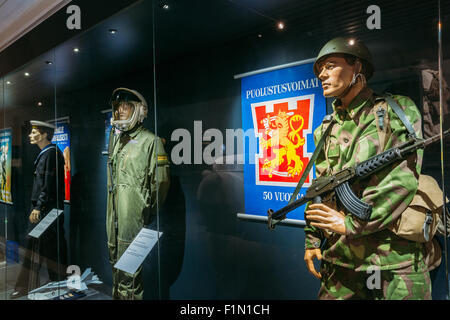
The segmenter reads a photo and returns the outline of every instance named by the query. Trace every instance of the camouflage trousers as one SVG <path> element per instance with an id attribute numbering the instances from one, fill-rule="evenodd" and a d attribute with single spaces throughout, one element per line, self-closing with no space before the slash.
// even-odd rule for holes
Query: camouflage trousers
<path id="1" fill-rule="evenodd" d="M 322 279 L 318 297 L 322 300 L 389 300 L 431 300 L 431 281 L 429 272 L 422 268 L 412 266 L 407 268 L 391 270 L 386 270 L 356 271 L 323 261 L 321 268 Z"/>

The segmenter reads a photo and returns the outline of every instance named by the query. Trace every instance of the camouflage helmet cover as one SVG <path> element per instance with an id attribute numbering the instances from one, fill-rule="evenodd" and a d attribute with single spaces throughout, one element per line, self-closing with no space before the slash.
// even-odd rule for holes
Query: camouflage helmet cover
<path id="1" fill-rule="evenodd" d="M 366 68 L 365 76 L 367 80 L 372 76 L 374 68 L 373 69 L 372 57 L 368 48 L 360 41 L 354 39 L 348 38 L 339 37 L 331 40 L 324 45 L 320 51 L 317 57 L 313 67 L 314 72 L 317 78 L 319 74 L 318 65 L 323 58 L 332 54 L 345 54 L 350 55 L 356 57 L 365 62 Z"/>

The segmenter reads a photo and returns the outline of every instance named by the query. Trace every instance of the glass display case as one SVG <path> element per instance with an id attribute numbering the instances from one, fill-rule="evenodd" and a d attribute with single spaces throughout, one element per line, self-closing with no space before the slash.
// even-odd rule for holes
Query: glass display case
<path id="1" fill-rule="evenodd" d="M 338 200 L 324 197 L 324 203 L 335 203 L 343 232 L 315 227 L 322 241 L 314 247 L 311 224 L 305 216 L 306 200 L 277 220 L 270 215 L 303 196 L 318 177 L 334 174 L 407 140 L 407 130 L 390 105 L 386 108 L 387 120 L 371 109 L 390 93 L 402 107 L 417 134 L 431 137 L 448 127 L 450 92 L 446 82 L 450 73 L 448 60 L 444 60 L 450 42 L 446 23 L 450 8 L 447 2 L 378 1 L 377 5 L 364 1 L 252 1 L 248 0 L 186 1 L 140 0 L 10 72 L 0 76 L 0 160 L 1 170 L 0 237 L 0 299 L 171 300 L 271 299 L 298 300 L 347 297 L 334 287 L 330 264 L 344 272 L 359 272 L 361 290 L 372 293 L 369 282 L 371 267 L 404 271 L 420 253 L 422 268 L 417 272 L 430 281 L 432 289 L 415 298 L 447 299 L 445 272 L 446 243 L 438 231 L 433 244 L 407 240 L 388 230 L 412 200 L 420 172 L 435 178 L 439 186 L 450 180 L 448 164 L 449 142 L 436 143 L 371 178 L 370 183 L 351 177 L 350 190 L 373 205 L 372 218 L 362 220 Z M 344 131 L 333 132 L 316 166 L 309 165 L 325 123 L 334 117 Z M 304 254 L 313 248 L 324 251 L 323 261 L 314 260 L 315 271 L 323 270 L 323 280 L 315 278 Z M 332 75 L 332 70 L 341 62 L 349 73 Z M 377 139 L 387 125 L 385 145 Z M 303 174 L 306 183 L 296 192 L 296 187 Z M 362 298 L 354 292 L 346 298 Z M 342 119 L 339 110 L 349 110 Z M 401 167 L 405 175 L 395 173 Z"/>

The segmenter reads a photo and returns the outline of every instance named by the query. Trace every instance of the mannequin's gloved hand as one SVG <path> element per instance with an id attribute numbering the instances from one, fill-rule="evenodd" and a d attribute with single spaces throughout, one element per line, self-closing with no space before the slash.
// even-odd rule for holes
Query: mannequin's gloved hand
<path id="1" fill-rule="evenodd" d="M 307 266 L 309 272 L 315 276 L 316 278 L 321 279 L 321 274 L 315 270 L 315 269 L 313 262 L 315 257 L 319 260 L 323 259 L 322 258 L 321 250 L 320 248 L 317 248 L 313 249 L 306 249 L 304 259 Z"/>

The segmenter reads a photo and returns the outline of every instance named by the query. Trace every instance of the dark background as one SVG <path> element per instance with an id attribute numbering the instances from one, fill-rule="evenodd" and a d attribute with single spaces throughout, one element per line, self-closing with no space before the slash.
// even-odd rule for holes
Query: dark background
<path id="1" fill-rule="evenodd" d="M 83 17 L 95 14 L 96 18 L 83 19 L 81 33 L 65 31 L 65 10 L 46 21 L 17 43 L 0 54 L 0 74 L 3 78 L 1 124 L 13 128 L 13 206 L 0 204 L 0 209 L 8 219 L 8 238 L 23 244 L 25 220 L 28 214 L 32 164 L 38 151 L 28 144 L 26 121 L 70 117 L 72 154 L 72 203 L 66 206 L 66 235 L 70 245 L 70 263 L 92 268 L 105 283 L 105 293 L 111 284 L 111 269 L 108 262 L 105 223 L 106 201 L 106 160 L 103 154 L 105 119 L 103 111 L 114 88 L 123 86 L 135 89 L 144 95 L 151 106 L 145 126 L 167 141 L 166 150 L 169 154 L 176 143 L 171 141 L 171 133 L 179 127 L 193 132 L 194 121 L 202 120 L 203 129 L 216 128 L 222 131 L 241 128 L 240 81 L 233 78 L 236 74 L 314 57 L 325 42 L 337 36 L 353 36 L 366 42 L 373 55 L 376 72 L 369 85 L 375 89 L 409 96 L 421 107 L 419 67 L 425 64 L 437 70 L 437 1 L 322 1 L 267 0 L 167 1 L 171 7 L 168 11 L 161 9 L 159 1 L 112 1 L 108 12 L 104 11 L 104 1 L 89 5 L 86 1 L 73 1 L 80 5 Z M 243 166 L 171 165 L 172 183 L 169 197 L 151 227 L 165 233 L 144 264 L 146 299 L 316 299 L 319 283 L 306 269 L 304 262 L 304 232 L 299 228 L 280 226 L 270 232 L 266 225 L 238 220 L 235 213 L 244 212 Z M 449 2 L 442 1 L 444 69 L 446 80 L 450 77 L 449 50 Z M 439 148 L 426 151 L 424 171 L 440 180 Z M 382 30 L 368 30 L 366 8 L 372 4 L 381 6 Z M 443 299 L 442 265 L 434 281 L 434 298 Z M 287 26 L 283 32 L 275 29 L 277 20 L 283 20 Z M 24 71 L 32 73 L 30 78 L 23 78 Z M 44 107 L 36 108 L 37 101 L 43 101 Z M 108 33 L 110 28 L 118 29 L 115 35 Z M 81 50 L 77 55 L 73 51 L 74 46 Z M 51 37 L 52 41 L 37 41 Z"/>

